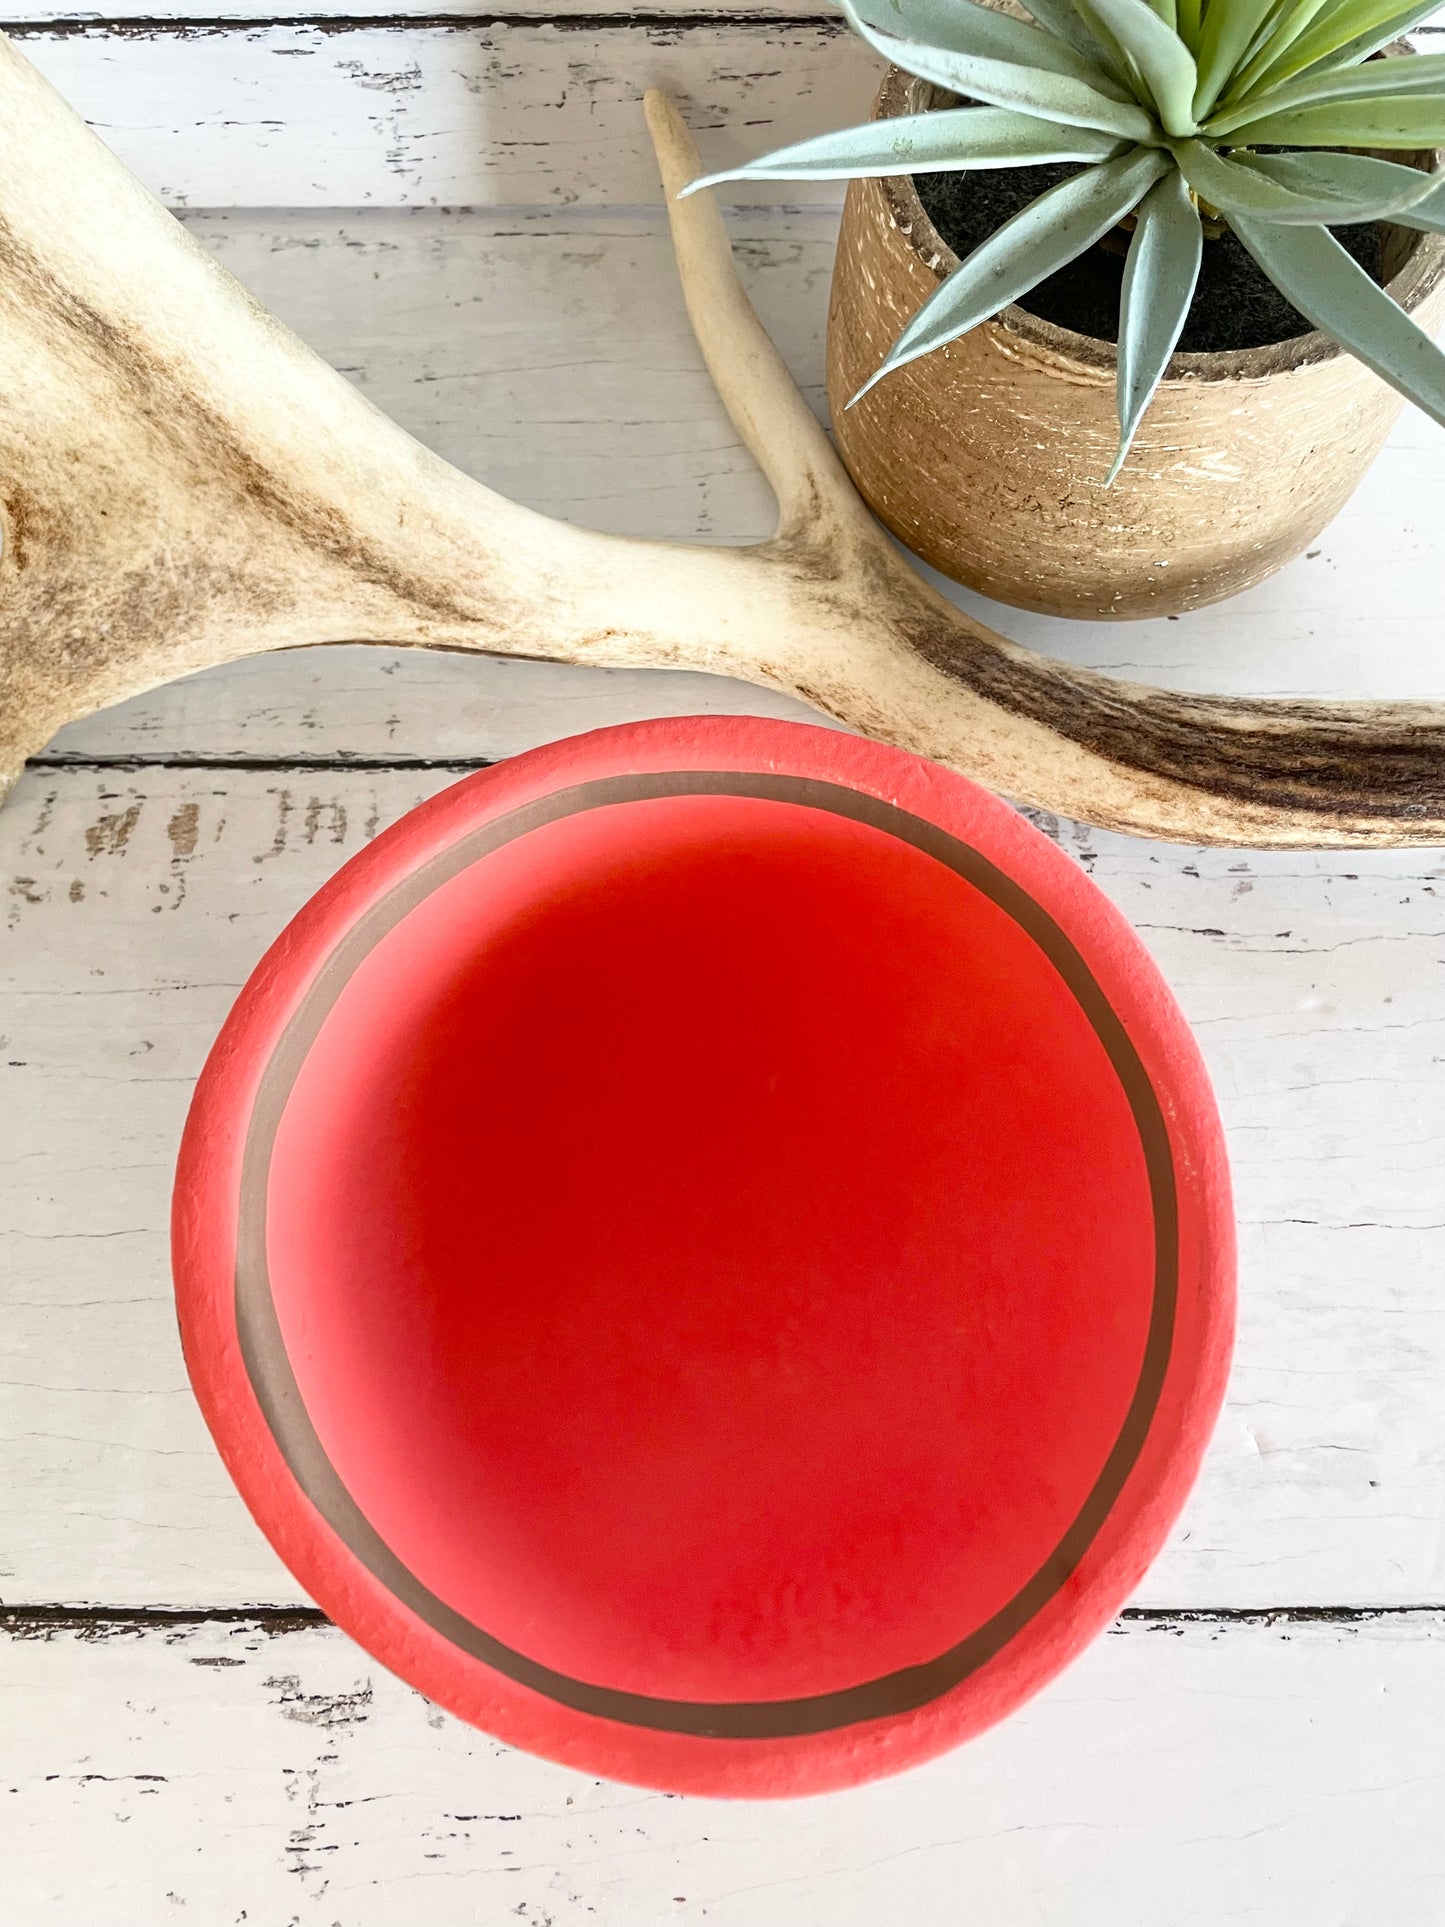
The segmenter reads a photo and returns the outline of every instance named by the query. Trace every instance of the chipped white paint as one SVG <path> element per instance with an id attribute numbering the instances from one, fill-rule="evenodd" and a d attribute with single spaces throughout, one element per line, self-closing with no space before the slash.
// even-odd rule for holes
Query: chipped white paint
<path id="1" fill-rule="evenodd" d="M 942 1761 L 859 1792 L 773 1806 L 674 1799 L 588 1780 L 506 1750 L 442 1717 L 330 1629 L 268 1635 L 248 1626 L 0 1642 L 0 1787 L 7 1837 L 0 1882 L 15 1927 L 84 1927 L 197 1922 L 206 1927 L 515 1927 L 933 1927 L 1220 1927 L 1438 1927 L 1445 1898 L 1444 1780 L 1438 1736 L 1445 1722 L 1445 1622 L 1424 1612 L 1358 1626 L 1137 1626 L 1107 1637 L 1015 1720 Z"/>
<path id="2" fill-rule="evenodd" d="M 1140 1626 L 1103 1641 L 1043 1699 L 982 1743 L 890 1786 L 786 1809 L 722 1807 L 602 1787 L 505 1751 L 433 1713 L 336 1633 L 224 1627 L 9 1642 L 0 1649 L 0 1920 L 23 1927 L 153 1927 L 166 1920 L 269 1927 L 705 1922 L 787 1927 L 1179 1927 L 1236 1918 L 1260 1927 L 1433 1927 L 1445 1914 L 1439 1734 L 1445 1712 L 1445 1625 L 1423 1610 L 1359 1624 Z M 186 1391 L 170 1307 L 163 1237 L 171 1163 L 194 1073 L 235 989 L 286 916 L 367 836 L 450 777 L 408 763 L 495 756 L 626 716 L 717 708 L 802 712 L 729 683 L 344 649 L 236 666 L 67 730 L 60 756 L 304 760 L 366 756 L 394 769 L 37 769 L 0 822 L 0 1600 L 212 1607 L 298 1597 L 231 1493 Z M 718 161 L 858 112 L 870 88 L 867 61 L 818 28 L 631 29 L 617 26 L 28 38 L 27 45 L 155 185 L 190 201 L 379 204 L 367 215 L 190 216 L 232 267 L 406 426 L 514 498 L 615 531 L 740 540 L 766 528 L 769 505 L 698 367 L 657 219 L 625 210 L 657 199 L 636 97 L 651 78 L 680 87 Z M 1201 855 L 1048 825 L 1139 925 L 1199 1029 L 1231 1131 L 1242 1228 L 1242 1332 L 1230 1403 L 1193 1506 L 1140 1598 L 1159 1606 L 1423 1604 L 1445 1600 L 1445 1176 L 1445 856 Z M 1251 596 L 1180 623 L 1083 630 L 991 611 L 1000 628 L 1079 660 L 1172 684 L 1256 693 L 1445 694 L 1437 534 L 1445 439 L 1409 414 L 1385 459 L 1318 552 Z M 754 296 L 793 365 L 817 386 L 831 223 L 823 212 L 744 217 L 735 228 Z M 445 216 L 386 203 L 611 201 L 613 209 Z"/>
<path id="3" fill-rule="evenodd" d="M 0 1163 L 5 1201 L 0 1258 L 0 1541 L 4 1599 L 209 1605 L 298 1598 L 231 1494 L 187 1393 L 169 1302 L 165 1230 L 172 1162 L 194 1075 L 237 988 L 282 923 L 349 853 L 448 778 L 444 771 L 97 771 L 35 770 L 0 814 L 0 876 L 6 933 L 0 953 Z M 1435 1284 L 1445 1266 L 1445 854 L 1204 854 L 1067 829 L 1055 832 L 1142 931 L 1199 1030 L 1230 1131 L 1243 1242 L 1241 1337 L 1230 1401 L 1198 1495 L 1140 1597 L 1166 1606 L 1409 1603 L 1445 1599 L 1445 1321 Z M 512 681 L 512 743 L 527 735 Z M 530 734 L 554 727 L 545 701 Z"/>
<path id="4" fill-rule="evenodd" d="M 201 10 L 181 0 L 114 0 L 103 9 L 67 4 L 27 7 L 22 0 L 5 0 L 0 7 L 0 30 L 10 23 L 60 22 L 93 23 L 170 22 L 244 23 L 294 17 L 309 20 L 367 20 L 406 21 L 410 18 L 489 21 L 498 17 L 547 19 L 614 16 L 625 22 L 642 18 L 667 20 L 676 15 L 691 21 L 713 17 L 723 20 L 740 11 L 752 18 L 820 18 L 833 13 L 829 0 L 747 0 L 746 6 L 730 6 L 697 0 L 605 0 L 509 0 L 505 8 L 492 0 L 454 0 L 446 6 L 423 0 L 309 0 L 305 8 L 276 6 L 272 0 L 225 0 Z"/>
<path id="5" fill-rule="evenodd" d="M 677 97 L 714 167 L 865 115 L 884 64 L 839 23 L 630 24 L 581 20 L 573 24 L 284 26 L 55 33 L 25 30 L 16 42 L 140 177 L 167 202 L 204 206 L 656 204 L 661 190 L 640 107 L 645 87 L 660 85 Z M 841 201 L 840 187 L 750 189 L 749 201 Z"/>
<path id="6" fill-rule="evenodd" d="M 500 23 L 241 24 L 54 31 L 27 27 L 15 35 L 24 50 L 145 182 L 169 202 L 209 207 L 656 204 L 657 172 L 643 128 L 640 99 L 646 86 L 661 86 L 677 98 L 710 167 L 717 168 L 866 115 L 883 63 L 837 22 L 812 20 L 608 19 L 589 5 L 577 18 Z M 837 202 L 836 184 L 752 184 L 745 191 L 749 203 Z"/>
<path id="7" fill-rule="evenodd" d="M 744 12 L 751 18 L 767 17 L 816 19 L 833 13 L 829 0 L 747 0 L 746 5 L 727 6 L 711 0 L 607 0 L 512 0 L 503 8 L 493 0 L 456 0 L 444 7 L 427 0 L 309 0 L 306 8 L 279 8 L 270 0 L 225 0 L 206 9 L 204 19 L 240 23 L 286 17 L 351 20 L 433 18 L 440 14 L 459 20 L 499 16 L 545 19 L 614 16 L 624 19 L 682 17 L 690 21 Z M 0 7 L 0 29 L 12 22 L 94 22 L 102 16 L 107 22 L 194 21 L 199 11 L 180 0 L 113 0 L 102 10 L 73 3 L 28 8 L 22 0 L 6 0 Z"/>

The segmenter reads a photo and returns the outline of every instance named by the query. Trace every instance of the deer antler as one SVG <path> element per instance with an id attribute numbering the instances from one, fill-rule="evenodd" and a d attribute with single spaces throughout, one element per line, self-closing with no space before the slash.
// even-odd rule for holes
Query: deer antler
<path id="1" fill-rule="evenodd" d="M 673 198 L 699 164 L 680 118 L 660 94 L 647 99 L 691 321 L 728 411 L 778 496 L 779 528 L 765 544 L 732 550 L 624 540 L 574 528 L 511 504 L 422 449 L 262 310 L 145 192 L 9 44 L 0 39 L 0 478 L 7 527 L 0 571 L 0 790 L 65 721 L 205 666 L 297 644 L 372 641 L 603 664 L 706 669 L 787 691 L 867 733 L 945 762 L 1016 798 L 1096 823 L 1150 835 L 1241 844 L 1395 844 L 1445 841 L 1445 709 L 1415 705 L 1274 704 L 1177 696 L 1091 674 L 1021 650 L 963 615 L 926 585 L 868 515 L 742 292 L 718 213 L 705 197 Z"/>

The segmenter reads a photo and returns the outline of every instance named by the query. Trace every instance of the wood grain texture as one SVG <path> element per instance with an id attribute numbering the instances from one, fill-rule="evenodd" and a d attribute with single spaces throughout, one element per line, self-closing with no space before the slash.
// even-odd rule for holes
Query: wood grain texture
<path id="1" fill-rule="evenodd" d="M 839 23 L 708 20 L 686 25 L 600 20 L 588 14 L 571 21 L 427 24 L 165 26 L 130 32 L 23 29 L 11 37 L 146 184 L 170 204 L 204 206 L 656 205 L 661 196 L 639 103 L 646 86 L 661 85 L 676 93 L 717 167 L 744 160 L 771 146 L 864 117 L 884 64 Z M 750 202 L 841 201 L 841 188 L 749 190 Z"/>
<path id="2" fill-rule="evenodd" d="M 614 20 L 626 25 L 692 26 L 732 22 L 798 21 L 833 24 L 837 12 L 828 0 L 703 0 L 595 0 L 526 0 L 504 7 L 477 0 L 454 0 L 453 5 L 421 4 L 421 0 L 353 0 L 322 0 L 304 5 L 264 5 L 261 0 L 211 0 L 204 8 L 177 4 L 142 5 L 139 0 L 123 0 L 102 10 L 64 3 L 26 8 L 20 0 L 7 0 L 0 7 L 0 31 L 41 27 L 75 31 L 102 30 L 124 36 L 168 29 L 252 27 L 257 24 L 320 24 L 339 32 L 358 24 L 470 26 L 522 21 Z"/>
<path id="3" fill-rule="evenodd" d="M 258 22 L 333 23 L 342 27 L 361 22 L 493 23 L 499 20 L 613 18 L 627 24 L 641 22 L 688 25 L 711 21 L 781 19 L 832 20 L 833 10 L 825 0 L 747 0 L 747 4 L 724 4 L 719 0 L 643 0 L 525 0 L 501 8 L 491 0 L 454 0 L 448 5 L 404 0 L 308 0 L 306 5 L 281 6 L 261 0 L 211 0 L 203 8 L 168 0 L 149 5 L 146 0 L 120 0 L 102 10 L 67 4 L 24 6 L 24 0 L 7 0 L 0 8 L 0 31 L 15 25 L 61 25 L 87 29 L 100 25 L 123 33 L 146 32 L 159 25 L 249 25 Z"/>
<path id="4" fill-rule="evenodd" d="M 205 1436 L 185 1383 L 170 1302 L 165 1234 L 172 1163 L 193 1080 L 233 995 L 283 921 L 370 834 L 449 780 L 445 770 L 36 770 L 0 818 L 5 933 L 0 951 L 0 1281 L 0 1598 L 226 1606 L 299 1596 L 243 1513 Z M 1049 825 L 1141 930 L 1199 1032 L 1229 1128 L 1242 1237 L 1241 1333 L 1231 1398 L 1199 1491 L 1142 1597 L 1157 1606 L 1416 1603 L 1445 1599 L 1444 1319 L 1433 1284 L 1445 1260 L 1445 1195 L 1437 1150 L 1445 1134 L 1445 860 L 1423 855 L 1263 855 L 1171 849 Z M 549 734 L 556 714 L 541 703 L 534 732 Z M 514 681 L 512 742 L 524 739 Z"/>
<path id="5" fill-rule="evenodd" d="M 332 1629 L 50 1627 L 0 1637 L 0 1679 L 8 1714 L 0 1750 L 8 1842 L 0 1877 L 4 1917 L 29 1927 L 204 1921 L 208 1927 L 386 1927 L 423 1916 L 431 1927 L 654 1927 L 667 1922 L 713 1927 L 871 1927 L 901 1921 L 936 1927 L 964 1918 L 1027 1927 L 1188 1927 L 1231 1920 L 1253 1927 L 1436 1927 L 1445 1899 L 1439 1731 L 1445 1716 L 1445 1615 L 1420 1613 L 1343 1628 L 1315 1625 L 1134 1624 L 1099 1641 L 1063 1679 L 1003 1727 L 931 1766 L 850 1794 L 774 1806 L 668 1798 L 589 1780 L 504 1749 L 435 1712 Z"/>
<path id="6" fill-rule="evenodd" d="M 964 1914 L 1017 1927 L 1191 1927 L 1236 1917 L 1257 1927 L 1434 1927 L 1445 1906 L 1440 1844 L 1441 1618 L 1417 1612 L 1360 1626 L 1137 1626 L 1100 1644 L 1051 1696 L 973 1751 L 868 1794 L 781 1810 L 705 1807 L 578 1781 L 443 1722 L 334 1632 L 179 1626 L 103 1639 L 92 1626 L 5 1648 L 0 1917 L 31 1927 L 154 1927 L 162 1920 L 362 1927 L 723 1921 L 738 1927 L 954 1927 Z M 316 769 L 36 771 L 0 832 L 0 1092 L 0 1427 L 0 1597 L 224 1603 L 296 1596 L 241 1513 L 193 1413 L 174 1343 L 162 1234 L 171 1159 L 193 1072 L 233 990 L 277 925 L 362 837 L 448 773 L 326 768 L 350 754 L 392 762 L 488 756 L 624 716 L 704 707 L 796 709 L 721 680 L 345 649 L 236 664 L 67 730 L 59 754 L 315 761 Z M 1145 931 L 1206 1040 L 1231 1125 L 1245 1211 L 1244 1327 L 1233 1401 L 1194 1509 L 1150 1592 L 1157 1600 L 1441 1600 L 1442 1178 L 1440 875 L 1428 856 L 1259 856 L 1149 848 L 1057 827 Z M 406 425 L 516 498 L 618 531 L 749 540 L 767 529 L 768 501 L 699 371 L 656 222 L 567 210 L 550 216 L 197 217 L 208 241 Z M 1275 694 L 1445 695 L 1438 635 L 1440 438 L 1407 412 L 1391 448 L 1317 556 L 1226 609 L 1120 632 L 1009 617 L 1014 634 L 1082 662 L 1168 684 Z M 101 33 L 86 53 L 97 108 L 184 183 L 190 142 L 222 201 L 306 198 L 311 177 L 387 180 L 373 96 L 358 81 L 338 119 L 311 115 L 301 56 L 238 60 L 230 35 L 200 37 L 145 128 L 147 89 L 168 63 Z M 795 366 L 815 385 L 826 233 L 744 222 L 749 283 Z M 402 161 L 420 152 L 421 104 L 401 86 L 394 120 Z M 460 119 L 438 136 L 456 180 L 474 166 Z"/>
<path id="7" fill-rule="evenodd" d="M 776 146 L 865 118 L 885 64 L 818 5 L 794 22 L 690 10 L 682 19 L 607 17 L 607 6 L 530 21 L 511 8 L 479 20 L 396 17 L 274 24 L 277 8 L 258 21 L 211 22 L 208 9 L 166 24 L 148 4 L 134 27 L 44 25 L 47 13 L 27 11 L 10 35 L 148 186 L 170 204 L 204 207 L 657 205 L 660 194 L 638 106 L 647 86 L 663 86 L 677 97 L 711 170 L 738 164 Z M 752 184 L 744 190 L 748 203 L 842 203 L 841 185 Z"/>
<path id="8" fill-rule="evenodd" d="M 519 0 L 503 8 L 488 0 L 454 0 L 444 7 L 424 0 L 309 0 L 304 7 L 268 4 L 268 0 L 212 0 L 204 7 L 184 4 L 184 0 L 111 0 L 103 11 L 74 4 L 25 5 L 23 0 L 7 0 L 0 7 L 0 30 L 14 25 L 59 24 L 92 27 L 98 23 L 123 31 L 145 31 L 156 23 L 250 24 L 258 21 L 399 22 L 444 19 L 457 22 L 536 18 L 614 17 L 625 22 L 698 22 L 734 19 L 832 19 L 834 9 L 823 0 L 746 0 L 746 4 L 723 4 L 716 0 Z"/>

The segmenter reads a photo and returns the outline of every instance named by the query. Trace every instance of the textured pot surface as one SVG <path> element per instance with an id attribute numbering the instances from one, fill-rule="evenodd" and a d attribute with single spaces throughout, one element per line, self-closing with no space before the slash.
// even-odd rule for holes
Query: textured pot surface
<path id="1" fill-rule="evenodd" d="M 1175 356 L 1114 487 L 1103 486 L 1117 444 L 1114 347 L 1009 307 L 998 318 L 891 375 L 850 410 L 846 403 L 883 359 L 898 333 L 958 261 L 925 214 L 910 178 L 851 182 L 842 223 L 829 317 L 828 389 L 838 444 L 853 478 L 877 514 L 913 551 L 950 576 L 1004 602 L 1047 613 L 1086 618 L 1131 618 L 1181 613 L 1247 589 L 1297 554 L 1343 506 L 1380 450 L 1403 404 L 1393 390 L 1318 332 L 1259 350 Z M 1445 238 L 1393 232 L 1392 295 L 1428 329 L 1445 313 Z M 880 93 L 874 114 L 891 115 L 932 104 L 930 89 L 894 69 Z"/>

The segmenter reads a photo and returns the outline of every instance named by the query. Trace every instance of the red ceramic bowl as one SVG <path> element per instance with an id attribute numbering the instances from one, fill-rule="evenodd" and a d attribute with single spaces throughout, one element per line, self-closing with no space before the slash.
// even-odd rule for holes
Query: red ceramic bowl
<path id="1" fill-rule="evenodd" d="M 351 860 L 281 935 L 240 996 L 202 1075 L 181 1149 L 173 1237 L 179 1312 L 192 1381 L 227 1465 L 262 1528 L 311 1596 L 376 1657 L 440 1704 L 495 1735 L 586 1771 L 671 1789 L 753 1796 L 814 1792 L 900 1769 L 978 1732 L 1039 1688 L 1109 1622 L 1160 1548 L 1189 1488 L 1223 1395 L 1232 1319 L 1232 1229 L 1221 1130 L 1195 1044 L 1135 935 L 1078 868 L 1007 806 L 943 769 L 849 736 L 769 721 L 689 718 L 604 731 L 522 756 L 448 789 Z"/>

